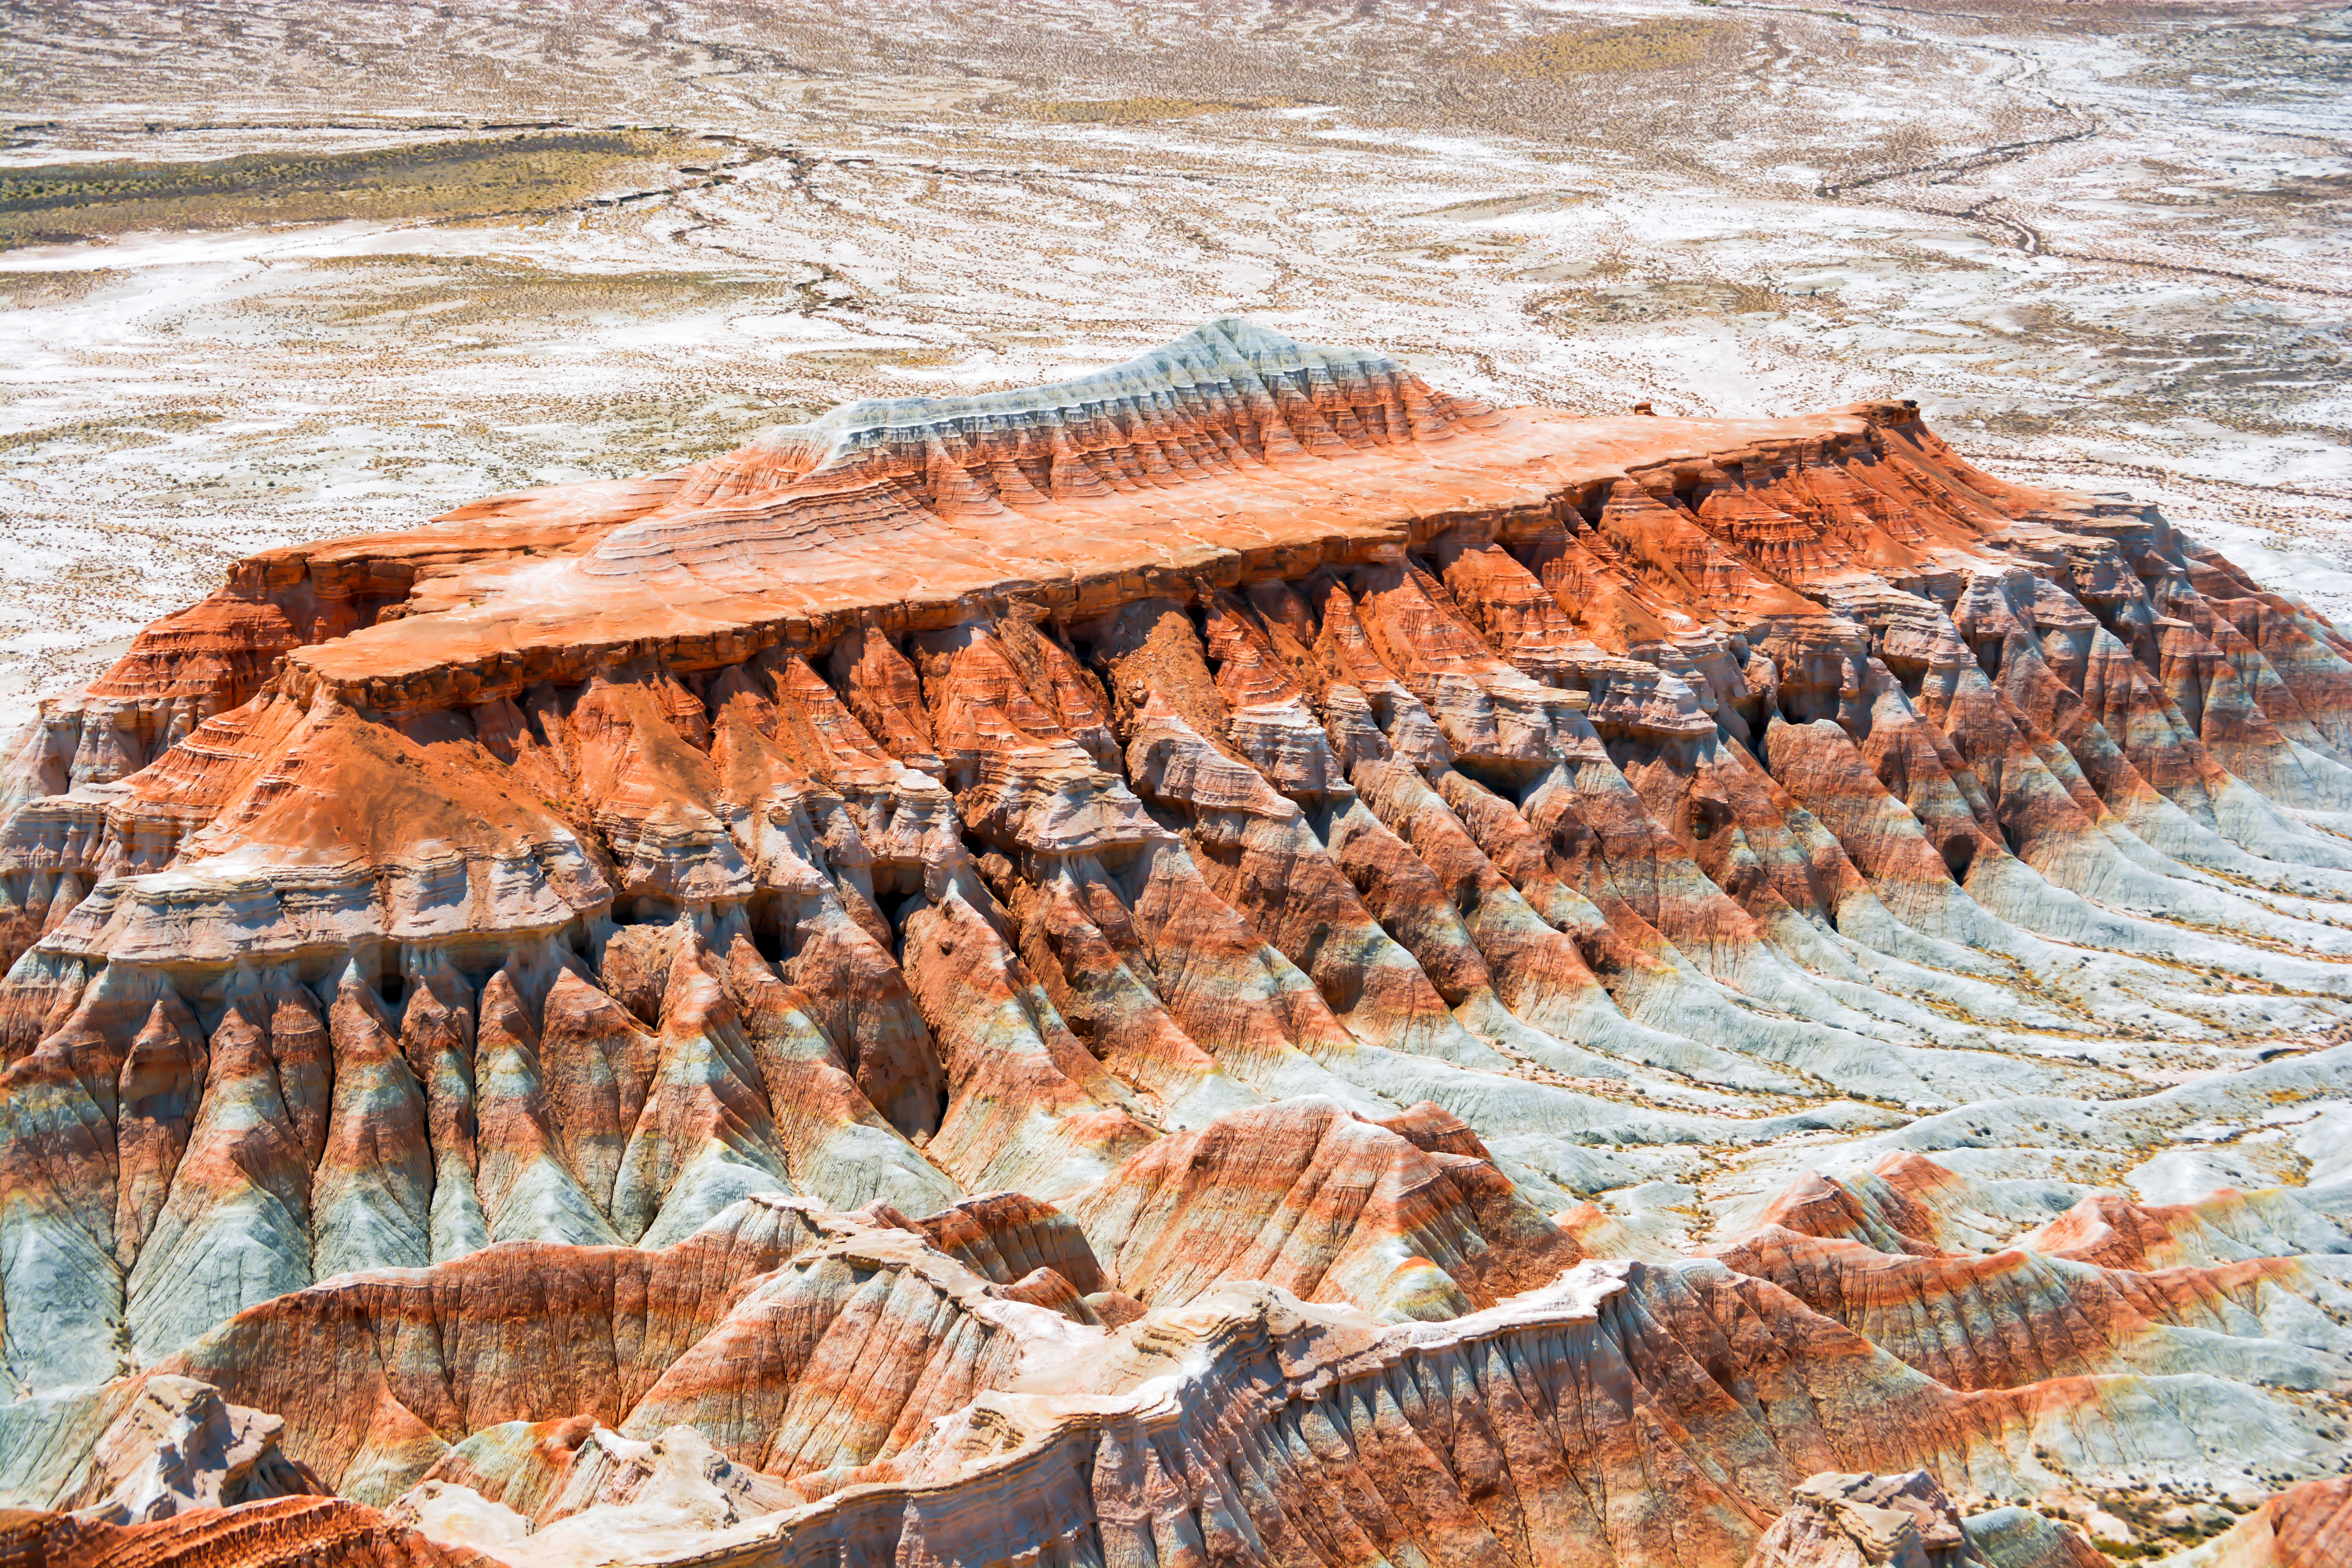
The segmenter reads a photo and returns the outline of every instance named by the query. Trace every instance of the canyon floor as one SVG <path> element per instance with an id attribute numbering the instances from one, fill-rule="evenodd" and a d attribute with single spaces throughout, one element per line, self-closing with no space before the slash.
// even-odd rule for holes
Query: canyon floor
<path id="1" fill-rule="evenodd" d="M 198 7 L 14 1 L 0 212 L 0 1547 L 50 1563 L 1484 1563 L 2318 1565 L 2352 1542 L 2352 565 L 2346 12 L 2301 7 L 1143 5 Z"/>

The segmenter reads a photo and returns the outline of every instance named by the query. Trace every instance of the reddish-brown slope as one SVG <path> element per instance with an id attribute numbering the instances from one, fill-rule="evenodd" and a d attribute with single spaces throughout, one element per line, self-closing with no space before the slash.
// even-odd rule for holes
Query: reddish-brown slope
<path id="1" fill-rule="evenodd" d="M 849 408 L 673 475 L 491 499 L 421 531 L 260 556 L 20 737 L 0 798 L 0 1361 L 18 1389 L 98 1384 L 164 1362 L 287 1421 L 322 1476 L 380 1500 L 481 1434 L 591 1417 L 624 1457 L 684 1423 L 729 1464 L 821 1492 L 952 1480 L 1015 1400 L 1054 1384 L 1056 1335 L 1131 1349 L 1274 1284 L 1328 1313 L 1433 1318 L 1511 1310 L 1608 1228 L 1578 1197 L 1700 1166 L 1698 1151 L 2025 1093 L 2083 1100 L 2140 1092 L 2072 1043 L 2326 1029 L 2345 1013 L 2352 854 L 2326 826 L 2352 806 L 2352 643 L 2140 510 L 2007 484 L 1970 468 L 1897 403 L 1780 420 L 1584 420 L 1446 397 L 1378 353 L 1313 348 L 1227 320 L 1097 376 L 990 397 Z M 1440 1432 L 1398 1449 L 1419 1500 L 1365 1500 L 1307 1414 L 1262 1461 L 1276 1522 L 1346 1557 L 1381 1542 L 1500 1557 L 1557 1536 L 1633 1563 L 1741 1552 L 1813 1469 L 1927 1464 L 1990 1496 L 2034 1473 L 2024 1434 L 2077 1457 L 2151 1423 L 2132 1376 L 2213 1379 L 2284 1475 L 2308 1472 L 2311 1433 L 2252 1389 L 2333 1377 L 2313 1215 L 2258 1195 L 2172 1211 L 2097 1197 L 2038 1237 L 1976 1207 L 1951 1173 L 1900 1159 L 1846 1184 L 1806 1183 L 1723 1255 L 1743 1273 L 1643 1276 L 1616 1307 L 1634 1365 L 1676 1279 L 1801 1363 L 1860 1363 L 1923 1427 L 1818 1440 L 1689 1387 L 1665 1466 L 1688 1514 L 1589 1525 L 1550 1468 L 1505 1507 Z M 1138 1520 L 1160 1460 L 1107 1448 L 1080 1524 Z M 959 1502 L 915 1535 L 977 1552 Z"/>

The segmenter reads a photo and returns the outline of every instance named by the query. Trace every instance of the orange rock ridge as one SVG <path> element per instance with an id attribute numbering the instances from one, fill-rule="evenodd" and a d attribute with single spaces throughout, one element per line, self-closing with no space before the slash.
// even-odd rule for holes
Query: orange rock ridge
<path id="1" fill-rule="evenodd" d="M 2138 1040 L 2332 1028 L 2351 1006 L 2352 643 L 2139 507 L 2011 485 L 1969 466 L 1898 402 L 1777 420 L 1586 419 L 1448 396 L 1377 353 L 1314 348 L 1230 318 L 1093 376 L 1014 394 L 853 405 L 672 474 L 492 497 L 412 531 L 265 552 L 26 730 L 0 778 L 0 1542 L 33 1562 L 1133 1562 L 2082 1563 L 2082 1536 L 2014 1506 L 2047 1495 L 2227 1497 L 2331 1473 L 2352 1366 L 2337 1211 L 2284 1188 L 2171 1204 L 1977 1178 L 1901 1141 L 1998 1103 L 2102 1148 L 2133 1146 L 2145 1086 L 2099 1063 Z M 1725 1151 L 1817 1131 L 1884 1136 L 1875 1164 L 1803 1177 L 1690 1257 L 1613 1213 Z M 2305 1056 L 2287 1098 L 2342 1088 L 2352 1047 Z M 2300 1501 L 2272 1523 L 2278 1552 L 2334 1527 Z"/>

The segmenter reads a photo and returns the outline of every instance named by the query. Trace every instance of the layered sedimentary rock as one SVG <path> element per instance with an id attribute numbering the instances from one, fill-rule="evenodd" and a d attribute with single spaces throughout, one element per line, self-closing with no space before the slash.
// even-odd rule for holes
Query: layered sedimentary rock
<path id="1" fill-rule="evenodd" d="M 2235 1115 L 2292 1129 L 2347 1092 L 2352 1047 L 2317 1048 L 2352 1013 L 2352 642 L 2139 507 L 2006 484 L 1966 464 L 1900 403 L 1778 420 L 1586 419 L 1449 397 L 1377 353 L 1311 348 L 1230 319 L 1077 382 L 974 398 L 855 405 L 669 475 L 494 497 L 416 530 L 257 556 L 11 743 L 0 805 L 0 1501 L 43 1512 L 13 1529 L 58 1561 L 268 1552 L 310 1531 L 326 1557 L 887 1562 L 1529 1562 L 2067 1561 L 2082 1529 L 2147 1532 L 2157 1489 L 2232 1503 L 2341 1468 L 2352 1290 L 2342 1186 L 2150 1194 L 1937 1162 L 1939 1151 L 2023 1144 L 2109 1161 Z M 1828 1133 L 1870 1157 L 1774 1184 L 1698 1247 L 1650 1198 Z M 1871 1482 L 1806 1491 L 1807 1479 L 1921 1473 L 1906 1537 Z M 2154 1090 L 2164 1051 L 2229 1068 L 2248 1040 L 2279 1061 Z M 2017 1511 L 2063 1494 L 2074 1524 Z"/>
<path id="2" fill-rule="evenodd" d="M 1921 1471 L 1895 1476 L 1822 1474 L 1796 1488 L 1794 1504 L 1757 1545 L 1748 1568 L 1862 1568 L 1865 1564 L 1885 1564 L 1892 1568 L 1958 1568 L 1985 1562 L 1961 1521 L 1930 1477 Z"/>
<path id="3" fill-rule="evenodd" d="M 2317 1568 L 2352 1557 L 2352 1484 L 2340 1479 L 2306 1481 L 2276 1494 L 2212 1542 L 2163 1559 L 2168 1568 Z"/>
<path id="4" fill-rule="evenodd" d="M 75 1516 L 0 1510 L 0 1554 L 28 1568 L 143 1568 L 163 1563 L 199 1563 L 225 1568 L 309 1568 L 324 1563 L 338 1568 L 492 1568 L 493 1560 L 462 1548 L 448 1548 L 365 1507 L 332 1499 L 289 1499 L 236 1509 L 201 1510 L 141 1525 L 120 1527 Z"/>

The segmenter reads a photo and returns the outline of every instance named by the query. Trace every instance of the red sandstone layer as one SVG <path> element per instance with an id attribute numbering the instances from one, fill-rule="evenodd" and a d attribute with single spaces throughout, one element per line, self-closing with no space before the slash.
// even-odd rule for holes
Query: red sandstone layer
<path id="1" fill-rule="evenodd" d="M 1110 372 L 1026 394 L 850 408 L 669 476 L 493 498 L 418 531 L 257 556 L 21 738 L 0 791 L 0 1359 L 46 1405 L 0 1407 L 0 1493 L 49 1509 L 230 1495 L 215 1479 L 123 1489 L 99 1453 L 151 1454 L 152 1390 L 285 1426 L 289 1471 L 396 1512 L 363 1551 L 409 1552 L 408 1523 L 520 1563 L 674 1517 L 633 1552 L 983 1562 L 1027 1552 L 1273 1560 L 1738 1562 L 1765 1536 L 1809 1552 L 1854 1539 L 1793 1508 L 1809 1474 L 1927 1469 L 1950 1495 L 1988 1501 L 2158 1472 L 2217 1487 L 2216 1422 L 2285 1478 L 2318 1473 L 2349 1345 L 2330 1337 L 2336 1223 L 2284 1193 L 2168 1208 L 2105 1194 L 2022 1225 L 1982 1214 L 1955 1173 L 1915 1159 L 1796 1188 L 1706 1263 L 1679 1268 L 1591 1203 L 1727 1147 L 2023 1096 L 2069 1107 L 2138 1094 L 2093 1047 L 2333 1026 L 2352 986 L 2337 906 L 2352 890 L 2352 644 L 2144 511 L 1994 480 L 1891 403 L 1776 421 L 1587 420 L 1447 398 L 1378 354 L 1313 349 L 1227 321 Z"/>

